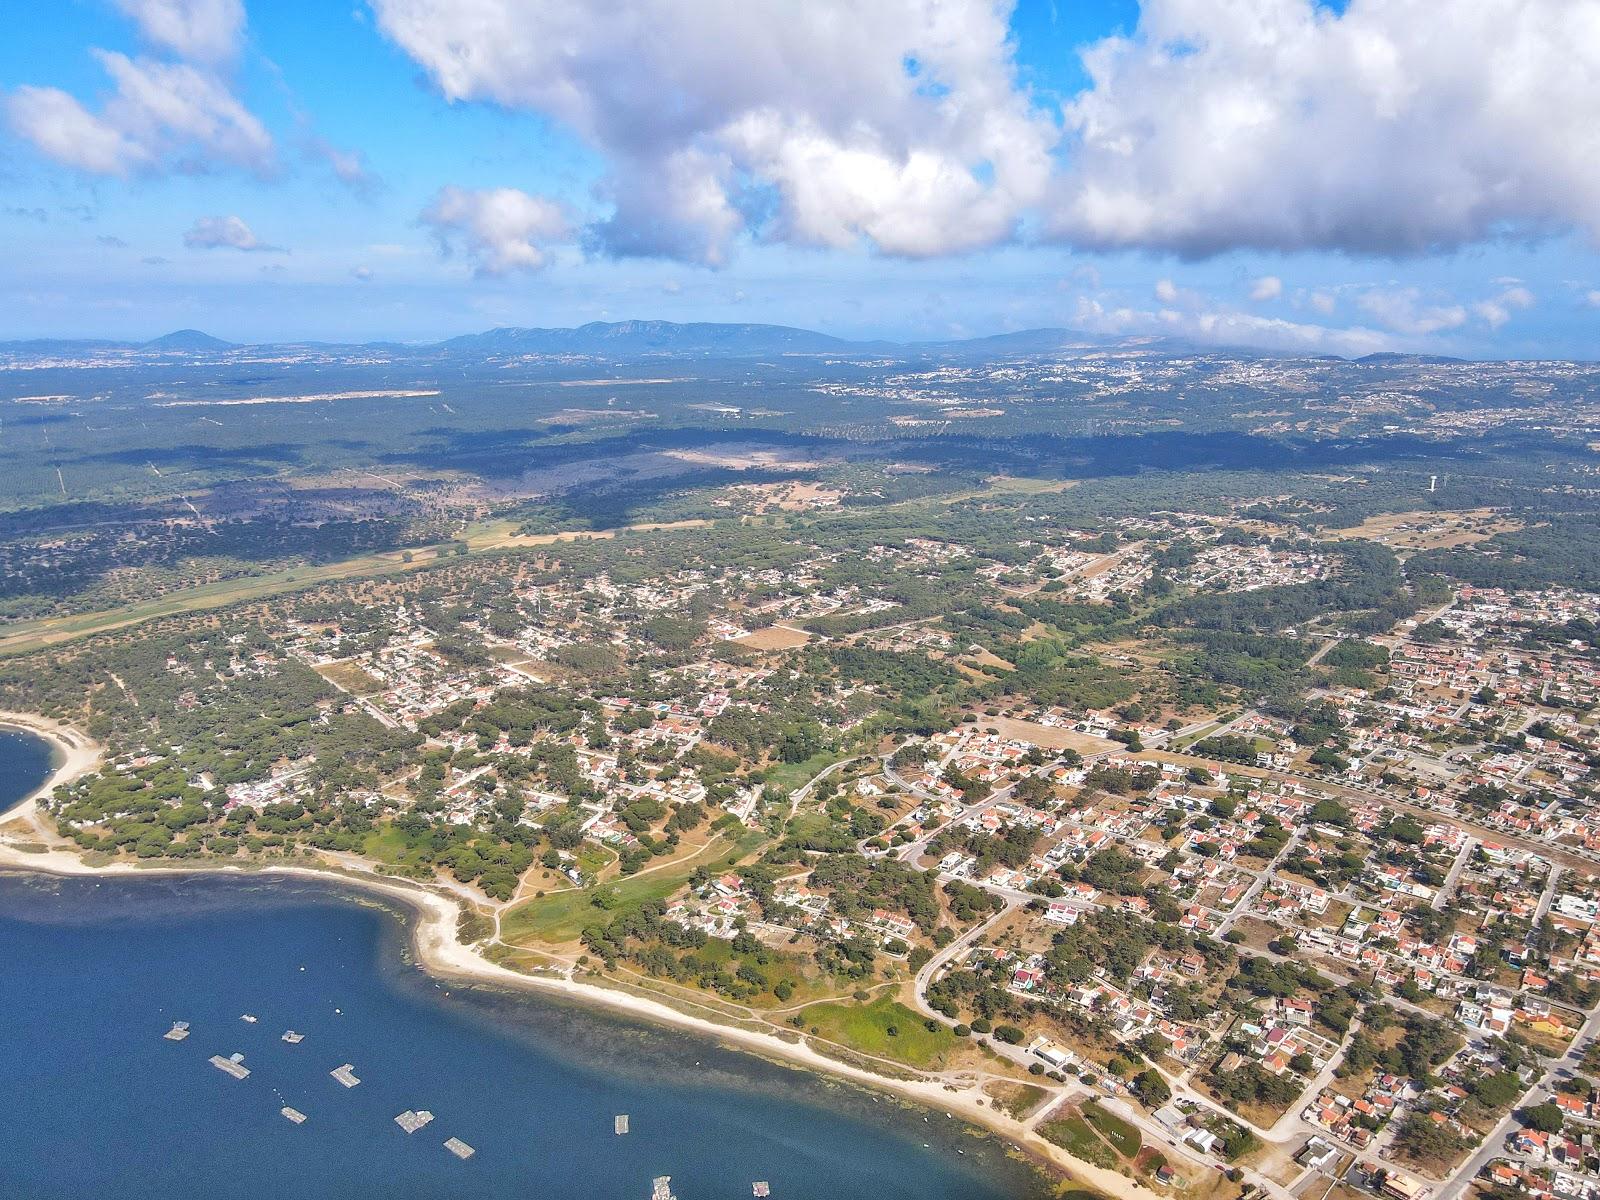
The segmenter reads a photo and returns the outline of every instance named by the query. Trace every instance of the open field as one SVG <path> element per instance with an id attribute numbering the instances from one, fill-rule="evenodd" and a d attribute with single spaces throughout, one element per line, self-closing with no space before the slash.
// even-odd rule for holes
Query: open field
<path id="1" fill-rule="evenodd" d="M 881 998 L 868 1004 L 831 1002 L 813 1005 L 800 1013 L 808 1030 L 815 1029 L 819 1035 L 863 1052 L 893 1059 L 916 1067 L 929 1068 L 939 1065 L 956 1043 L 955 1035 L 941 1023 L 937 1031 L 929 1030 L 920 1016 L 900 1002 Z"/>
<path id="2" fill-rule="evenodd" d="M 753 650 L 769 651 L 793 649 L 805 645 L 810 639 L 810 635 L 801 630 L 776 625 L 733 639 L 733 644 Z"/>
<path id="3" fill-rule="evenodd" d="M 1097 753 L 1116 748 L 1119 743 L 1063 728 L 1048 726 L 1016 718 L 980 716 L 979 723 L 982 728 L 995 728 L 1002 737 L 1036 745 L 1044 749 L 1071 749 L 1083 754 Z"/>
<path id="4" fill-rule="evenodd" d="M 369 694 L 380 689 L 382 685 L 380 681 L 356 664 L 351 662 L 335 662 L 325 664 L 316 668 L 317 672 L 326 680 L 347 693 L 360 696 Z"/>
<path id="5" fill-rule="evenodd" d="M 661 900 L 678 890 L 701 865 L 715 873 L 726 870 L 756 850 L 766 839 L 761 831 L 747 831 L 732 844 L 722 837 L 708 844 L 701 852 L 661 870 L 647 871 L 590 888 L 565 890 L 534 899 L 509 910 L 502 919 L 502 938 L 507 941 L 529 940 L 557 944 L 575 941 L 587 925 L 604 924 L 620 912 L 652 900 Z M 615 902 L 603 910 L 592 903 L 600 889 L 615 893 Z"/>
<path id="6" fill-rule="evenodd" d="M 1498 533 L 1510 532 L 1522 527 L 1520 522 L 1496 515 L 1492 509 L 1416 511 L 1383 514 L 1371 517 L 1352 529 L 1340 531 L 1341 535 L 1375 541 L 1403 555 L 1431 549 L 1452 548 L 1479 543 Z"/>

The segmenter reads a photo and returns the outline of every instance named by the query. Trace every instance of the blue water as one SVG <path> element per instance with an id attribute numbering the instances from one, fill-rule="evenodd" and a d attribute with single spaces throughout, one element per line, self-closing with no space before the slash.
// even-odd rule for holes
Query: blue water
<path id="1" fill-rule="evenodd" d="M 52 768 L 53 751 L 50 743 L 26 731 L 0 726 L 0 814 L 21 801 L 48 777 Z"/>
<path id="2" fill-rule="evenodd" d="M 994 1140 L 954 1121 L 678 1033 L 623 1021 L 585 1008 L 485 987 L 439 983 L 410 964 L 404 914 L 312 884 L 194 877 L 103 881 L 0 874 L 0 1195 L 9 1200 L 78 1200 L 82 1197 L 392 1200 L 456 1197 L 645 1198 L 654 1175 L 669 1174 L 681 1200 L 748 1198 L 753 1180 L 768 1180 L 776 1200 L 890 1200 L 901 1197 L 1006 1200 L 1050 1194 L 1047 1184 Z M 391 1119 L 405 1109 L 433 1111 L 435 1122 L 407 1137 Z M 238 1050 L 253 1074 L 237 1082 L 206 1061 Z M 363 1082 L 347 1091 L 327 1073 L 347 1061 Z M 176 1019 L 192 1022 L 192 1036 L 176 1044 L 161 1037 Z M 462 1163 L 441 1146 L 452 1135 L 478 1152 Z M 309 1115 L 300 1127 L 279 1115 L 285 1103 Z M 631 1134 L 614 1136 L 613 1115 L 630 1113 Z M 297 1047 L 280 1041 L 288 1027 L 306 1035 Z"/>

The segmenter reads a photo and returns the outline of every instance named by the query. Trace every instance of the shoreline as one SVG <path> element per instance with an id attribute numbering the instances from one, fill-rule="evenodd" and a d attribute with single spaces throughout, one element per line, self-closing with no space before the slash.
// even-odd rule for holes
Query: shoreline
<path id="1" fill-rule="evenodd" d="M 0 729 L 8 728 L 34 734 L 52 746 L 52 773 L 20 801 L 0 814 L 0 826 L 18 820 L 28 824 L 42 837 L 52 841 L 54 836 L 39 823 L 38 801 L 59 786 L 73 782 L 97 769 L 105 757 L 103 747 L 80 730 L 68 724 L 35 714 L 0 711 Z"/>
<path id="2" fill-rule="evenodd" d="M 378 876 L 303 865 L 140 866 L 128 861 L 91 866 L 39 822 L 37 798 L 96 769 L 104 752 L 93 740 L 72 727 L 38 716 L 0 712 L 0 724 L 25 729 L 53 741 L 65 757 L 48 780 L 0 819 L 0 825 L 22 817 L 49 847 L 42 850 L 23 850 L 0 833 L 0 869 L 67 877 L 151 877 L 179 875 L 257 876 L 276 875 L 308 880 L 343 890 L 372 893 L 400 903 L 416 916 L 410 939 L 418 964 L 434 977 L 503 986 L 562 997 L 579 1004 L 594 1005 L 629 1018 L 700 1035 L 730 1047 L 894 1095 L 930 1109 L 940 1110 L 997 1136 L 1047 1170 L 1116 1200 L 1169 1200 L 1166 1196 L 1117 1172 L 1075 1158 L 1016 1119 L 965 1092 L 950 1092 L 937 1082 L 895 1079 L 824 1055 L 804 1041 L 791 1042 L 772 1034 L 728 1026 L 631 993 L 558 976 L 525 974 L 492 962 L 458 937 L 462 901 L 423 886 Z"/>

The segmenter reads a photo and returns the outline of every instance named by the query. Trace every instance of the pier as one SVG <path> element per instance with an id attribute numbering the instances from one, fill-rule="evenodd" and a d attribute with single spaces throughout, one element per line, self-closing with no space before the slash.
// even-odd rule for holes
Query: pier
<path id="1" fill-rule="evenodd" d="M 182 1041 L 188 1037 L 190 1032 L 190 1024 L 186 1021 L 176 1021 L 164 1036 L 166 1040 L 177 1042 Z"/>
<path id="2" fill-rule="evenodd" d="M 348 1089 L 359 1085 L 360 1080 L 354 1073 L 353 1064 L 346 1063 L 330 1072 L 331 1076 Z"/>
<path id="3" fill-rule="evenodd" d="M 626 1114 L 617 1114 L 614 1119 L 614 1133 L 619 1136 L 629 1133 L 629 1116 Z"/>
<path id="4" fill-rule="evenodd" d="M 474 1148 L 458 1138 L 452 1137 L 444 1142 L 444 1147 L 451 1153 L 460 1159 L 465 1160 L 476 1154 Z"/>
<path id="5" fill-rule="evenodd" d="M 209 1060 L 211 1064 L 220 1070 L 236 1079 L 242 1080 L 249 1076 L 250 1070 L 243 1065 L 243 1053 L 236 1053 L 226 1058 L 220 1055 L 213 1055 Z"/>
<path id="6" fill-rule="evenodd" d="M 394 1118 L 395 1122 L 408 1134 L 413 1134 L 431 1122 L 435 1118 L 429 1110 L 407 1110 Z"/>
<path id="7" fill-rule="evenodd" d="M 307 1118 L 305 1114 L 290 1106 L 283 1106 L 280 1111 L 283 1116 L 292 1123 L 298 1125 L 304 1123 Z"/>

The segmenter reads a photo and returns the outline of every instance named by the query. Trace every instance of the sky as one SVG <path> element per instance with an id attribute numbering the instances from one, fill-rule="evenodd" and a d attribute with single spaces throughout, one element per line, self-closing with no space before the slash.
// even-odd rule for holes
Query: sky
<path id="1" fill-rule="evenodd" d="M 1170 0 L 268 0 L 59 0 L 15 7 L 0 45 L 0 337 L 149 337 L 191 326 L 230 340 L 425 341 L 503 325 L 564 326 L 629 318 L 781 323 L 863 338 L 949 338 L 1047 326 L 1349 356 L 1393 349 L 1491 357 L 1596 357 L 1600 321 L 1600 0 Z"/>

